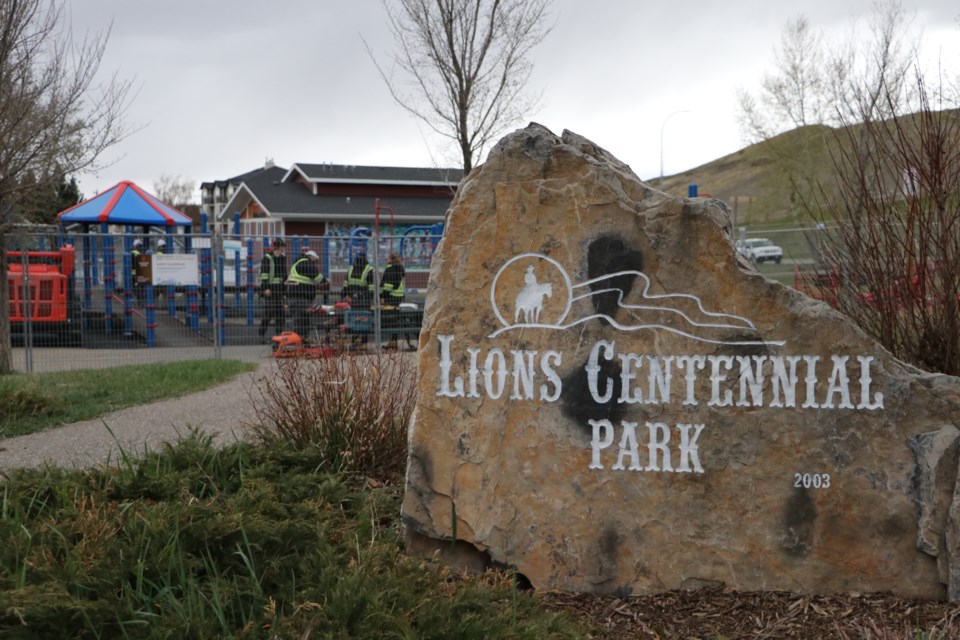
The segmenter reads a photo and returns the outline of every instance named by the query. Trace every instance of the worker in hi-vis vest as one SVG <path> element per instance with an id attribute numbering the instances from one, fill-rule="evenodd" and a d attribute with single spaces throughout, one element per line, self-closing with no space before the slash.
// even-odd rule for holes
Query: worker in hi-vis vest
<path id="1" fill-rule="evenodd" d="M 315 251 L 308 249 L 303 254 L 291 267 L 286 283 L 286 293 L 295 321 L 296 331 L 303 337 L 309 337 L 311 333 L 311 321 L 317 316 L 311 312 L 318 290 L 327 290 L 329 286 L 320 269 L 319 256 Z"/>
<path id="2" fill-rule="evenodd" d="M 285 284 L 287 272 L 287 263 L 285 253 L 286 246 L 283 238 L 275 238 L 269 251 L 265 251 L 261 262 L 260 279 L 260 293 L 263 304 L 263 315 L 259 332 L 260 337 L 264 338 L 272 320 L 275 327 L 275 332 L 278 336 L 283 330 L 285 321 L 284 315 Z"/>
<path id="3" fill-rule="evenodd" d="M 131 259 L 131 282 L 134 298 L 138 302 L 143 304 L 145 288 L 143 284 L 138 283 L 137 272 L 137 265 L 140 257 L 143 253 L 143 241 L 138 238 L 133 240 L 130 253 Z"/>
<path id="4" fill-rule="evenodd" d="M 381 281 L 381 285 L 380 300 L 382 305 L 387 306 L 398 307 L 404 301 L 405 293 L 404 286 L 405 272 L 400 255 L 393 251 L 388 258 L 388 265 L 385 269 Z"/>
<path id="5" fill-rule="evenodd" d="M 374 291 L 374 271 L 372 266 L 367 263 L 365 254 L 358 253 L 346 275 L 341 295 L 350 299 L 351 308 L 369 308 L 373 301 Z"/>

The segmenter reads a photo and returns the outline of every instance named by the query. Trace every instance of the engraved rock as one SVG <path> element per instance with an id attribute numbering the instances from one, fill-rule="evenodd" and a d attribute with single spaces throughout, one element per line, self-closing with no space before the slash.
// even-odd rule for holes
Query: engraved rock
<path id="1" fill-rule="evenodd" d="M 583 137 L 533 124 L 504 138 L 463 182 L 449 212 L 443 240 L 434 257 L 419 351 L 418 400 L 410 430 L 410 454 L 403 508 L 409 551 L 467 565 L 498 564 L 514 567 L 536 587 L 628 595 L 714 584 L 738 589 L 810 592 L 889 591 L 909 597 L 945 598 L 952 565 L 960 564 L 955 428 L 960 422 L 960 380 L 921 372 L 897 360 L 833 309 L 763 276 L 733 250 L 729 210 L 717 200 L 672 198 L 641 182 L 628 167 Z"/>

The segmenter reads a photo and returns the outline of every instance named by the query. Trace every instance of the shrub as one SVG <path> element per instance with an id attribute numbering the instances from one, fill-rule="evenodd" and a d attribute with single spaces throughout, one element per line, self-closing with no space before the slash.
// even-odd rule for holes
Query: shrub
<path id="1" fill-rule="evenodd" d="M 194 432 L 178 443 L 164 446 L 139 458 L 123 455 L 123 465 L 76 470 L 49 468 L 12 471 L 0 487 L 0 638 L 37 640 L 86 639 L 220 639 L 419 638 L 425 640 L 485 638 L 565 638 L 584 637 L 566 616 L 544 612 L 533 597 L 516 591 L 507 575 L 490 574 L 476 581 L 434 563 L 401 556 L 402 532 L 399 516 L 402 489 L 398 486 L 373 486 L 367 479 L 324 471 L 325 460 L 316 447 L 298 448 L 277 438 L 265 446 L 242 442 L 219 448 L 208 435 Z"/>
<path id="2" fill-rule="evenodd" d="M 287 440 L 299 447 L 316 447 L 332 470 L 366 475 L 386 482 L 393 482 L 402 476 L 406 458 L 407 445 L 406 428 L 411 416 L 415 400 L 414 363 L 412 354 L 383 353 L 369 356 L 344 356 L 320 359 L 294 358 L 279 361 L 276 368 L 258 381 L 257 387 L 251 391 L 254 409 L 260 424 L 256 428 L 257 435 L 264 441 L 277 438 Z"/>
<path id="3" fill-rule="evenodd" d="M 834 305 L 897 357 L 923 368 L 952 375 L 960 375 L 960 200 L 956 192 L 960 177 L 960 118 L 955 110 L 943 110 L 937 92 L 931 93 L 918 73 L 915 89 L 921 109 L 913 114 L 899 114 L 893 97 L 883 95 L 895 116 L 883 121 L 864 111 L 860 126 L 837 129 L 837 144 L 833 159 L 837 196 L 827 197 L 834 190 L 823 187 L 812 212 L 830 231 L 824 234 L 822 271 L 832 274 L 836 291 L 830 296 Z"/>

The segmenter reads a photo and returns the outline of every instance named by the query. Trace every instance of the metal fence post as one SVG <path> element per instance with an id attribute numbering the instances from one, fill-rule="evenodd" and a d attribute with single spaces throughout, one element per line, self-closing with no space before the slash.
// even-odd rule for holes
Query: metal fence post
<path id="1" fill-rule="evenodd" d="M 176 317 L 177 310 L 176 305 L 176 289 L 175 285 L 171 284 L 166 287 L 167 305 L 167 312 L 170 317 Z M 168 227 L 166 237 L 165 235 L 166 245 L 160 253 L 170 254 L 174 253 L 174 237 L 172 233 L 173 227 Z"/>
<path id="2" fill-rule="evenodd" d="M 241 282 L 241 277 L 240 250 L 234 253 L 234 294 L 235 304 L 238 308 L 242 305 Z M 234 239 L 242 243 L 240 218 L 240 212 L 234 212 Z"/>
<path id="3" fill-rule="evenodd" d="M 123 299 L 124 311 L 124 335 L 132 335 L 133 331 L 133 292 L 134 278 L 132 273 L 135 268 L 130 251 L 125 247 L 122 261 L 124 297 Z"/>
<path id="4" fill-rule="evenodd" d="M 88 313 L 92 308 L 92 292 L 93 280 L 91 268 L 92 262 L 95 258 L 93 254 L 91 239 L 88 231 L 83 236 L 82 247 L 83 245 L 83 260 L 82 264 L 83 276 L 83 287 L 82 310 Z M 89 328 L 89 323 L 87 317 L 87 313 L 84 313 L 84 329 Z"/>
<path id="5" fill-rule="evenodd" d="M 32 287 L 30 279 L 29 258 L 26 243 L 21 241 L 21 269 L 22 277 L 21 281 L 22 289 L 22 295 L 21 299 L 22 313 L 24 319 L 23 336 L 25 355 L 25 367 L 27 373 L 33 373 L 33 336 L 32 331 L 33 327 L 32 318 L 33 313 L 32 308 Z"/>
<path id="6" fill-rule="evenodd" d="M 379 268 L 380 238 L 378 226 L 376 226 L 374 231 L 373 246 L 373 289 L 371 302 L 374 313 L 374 334 L 375 352 L 379 352 L 381 348 L 381 319 L 382 319 L 380 299 L 379 295 L 380 289 L 380 272 Z"/>
<path id="7" fill-rule="evenodd" d="M 102 244 L 104 255 L 104 275 L 103 279 L 104 287 L 104 302 L 105 306 L 104 321 L 104 332 L 108 335 L 112 333 L 113 301 L 113 291 L 115 284 L 115 261 L 113 241 L 109 233 L 108 225 L 103 223 L 102 228 L 103 237 Z"/>
<path id="8" fill-rule="evenodd" d="M 145 285 L 145 299 L 147 339 L 147 346 L 151 348 L 155 346 L 155 330 L 156 326 L 155 317 L 155 296 L 152 282 Z"/>
<path id="9" fill-rule="evenodd" d="M 254 316 L 255 310 L 254 306 L 255 298 L 254 275 L 254 262 L 253 258 L 254 248 L 254 241 L 252 237 L 248 237 L 246 245 L 246 280 L 247 302 L 246 316 L 247 320 L 247 326 L 253 326 L 255 320 Z"/>
<path id="10" fill-rule="evenodd" d="M 225 288 L 223 283 L 224 265 L 224 259 L 222 247 L 218 247 L 216 258 L 217 268 L 217 281 L 215 285 L 217 304 L 217 316 L 215 346 L 216 359 L 222 359 L 222 348 L 225 343 Z"/>

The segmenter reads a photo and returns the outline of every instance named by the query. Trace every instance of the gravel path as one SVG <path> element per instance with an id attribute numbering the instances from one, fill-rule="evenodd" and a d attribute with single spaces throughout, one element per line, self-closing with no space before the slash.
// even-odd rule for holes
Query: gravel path
<path id="1" fill-rule="evenodd" d="M 257 380 L 275 365 L 273 360 L 261 361 L 257 370 L 240 374 L 225 383 L 203 391 L 150 404 L 125 408 L 94 419 L 32 434 L 0 440 L 0 472 L 19 468 L 36 467 L 45 464 L 64 467 L 82 467 L 117 461 L 121 447 L 127 453 L 137 455 L 158 449 L 163 442 L 175 442 L 196 427 L 214 436 L 214 442 L 222 445 L 235 441 L 247 434 L 249 425 L 256 420 L 249 392 Z"/>

